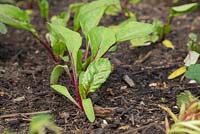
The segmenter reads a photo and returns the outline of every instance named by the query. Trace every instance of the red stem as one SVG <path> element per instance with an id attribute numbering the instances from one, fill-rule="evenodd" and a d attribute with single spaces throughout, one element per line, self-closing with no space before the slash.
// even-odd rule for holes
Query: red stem
<path id="1" fill-rule="evenodd" d="M 38 37 L 34 35 L 35 37 L 40 43 L 48 52 L 52 58 L 53 60 L 56 64 L 60 62 L 60 60 L 56 58 L 53 52 L 49 46 L 48 43 L 45 42 Z"/>
<path id="2" fill-rule="evenodd" d="M 86 61 L 89 53 L 89 44 L 88 44 L 85 51 L 83 59 L 84 63 Z"/>
<path id="3" fill-rule="evenodd" d="M 77 76 L 74 65 L 73 63 L 72 68 L 73 78 L 73 82 L 75 89 L 76 94 L 78 101 L 78 103 L 82 111 L 83 111 L 83 107 L 82 102 L 79 91 L 78 83 L 78 79 Z"/>
<path id="4" fill-rule="evenodd" d="M 27 4 L 27 9 L 33 9 L 33 1 L 31 0 L 32 1 L 28 1 Z"/>

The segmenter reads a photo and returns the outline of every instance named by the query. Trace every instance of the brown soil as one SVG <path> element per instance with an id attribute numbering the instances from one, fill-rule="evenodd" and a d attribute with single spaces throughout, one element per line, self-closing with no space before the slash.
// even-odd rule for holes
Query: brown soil
<path id="1" fill-rule="evenodd" d="M 158 104 L 168 105 L 175 113 L 179 110 L 175 107 L 177 94 L 185 90 L 190 90 L 196 96 L 200 95 L 199 87 L 195 84 L 188 84 L 188 80 L 184 79 L 180 77 L 173 80 L 168 80 L 167 77 L 172 71 L 183 65 L 183 60 L 187 53 L 186 46 L 188 33 L 193 32 L 200 33 L 200 24 L 198 23 L 200 19 L 199 14 L 200 8 L 198 10 L 190 14 L 175 18 L 172 27 L 172 32 L 166 38 L 172 41 L 176 48 L 173 50 L 165 47 L 159 43 L 153 44 L 150 46 L 132 49 L 129 48 L 129 42 L 119 44 L 116 52 L 107 55 L 110 59 L 114 67 L 113 71 L 108 80 L 97 92 L 91 95 L 94 104 L 103 107 L 114 107 L 118 109 L 117 113 L 110 117 L 103 118 L 97 117 L 95 123 L 89 123 L 84 114 L 66 98 L 58 94 L 49 87 L 49 76 L 54 66 L 46 51 L 34 39 L 28 32 L 9 28 L 9 33 L 0 37 L 0 116 L 17 113 L 27 113 L 50 110 L 52 115 L 54 115 L 56 124 L 62 128 L 64 133 L 81 133 L 92 134 L 90 133 L 100 134 L 104 133 L 109 134 L 113 133 L 156 134 L 164 134 L 164 118 L 167 114 L 158 107 Z M 140 21 L 151 22 L 153 18 L 158 18 L 165 22 L 169 10 L 170 4 L 163 1 L 156 0 L 155 3 L 149 3 L 147 0 L 137 5 L 130 5 L 129 9 L 136 13 Z M 20 134 L 27 132 L 30 116 L 16 116 L 9 118 L 0 118 L 0 133 L 7 128 Z M 52 14 L 55 14 L 72 2 L 72 0 L 64 4 L 65 0 L 59 3 L 51 2 Z M 119 16 L 115 17 L 111 17 L 105 16 L 101 24 L 107 25 L 119 23 L 124 18 Z M 135 87 L 130 87 L 123 79 L 123 75 L 128 75 L 135 83 Z M 40 30 L 44 29 L 36 12 L 33 16 L 34 24 L 37 24 Z M 73 87 L 64 75 L 60 83 L 67 84 L 73 93 Z M 24 97 L 23 101 L 16 101 L 15 98 Z M 157 86 L 149 86 L 153 83 L 157 83 Z M 145 59 L 142 58 L 148 54 L 149 56 Z"/>

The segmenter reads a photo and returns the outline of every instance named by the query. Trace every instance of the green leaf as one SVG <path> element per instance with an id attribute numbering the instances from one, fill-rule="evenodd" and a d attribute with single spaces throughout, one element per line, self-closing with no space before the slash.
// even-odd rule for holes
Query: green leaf
<path id="1" fill-rule="evenodd" d="M 147 46 L 151 44 L 152 42 L 154 43 L 162 39 L 163 35 L 163 26 L 162 22 L 156 19 L 154 19 L 153 22 L 154 32 L 153 30 L 152 34 L 144 36 L 137 38 L 135 38 L 131 40 L 131 44 L 135 47 L 142 46 Z"/>
<path id="2" fill-rule="evenodd" d="M 49 14 L 49 5 L 48 0 L 37 0 L 38 5 L 40 10 L 40 14 L 42 18 L 47 19 Z"/>
<path id="3" fill-rule="evenodd" d="M 188 69 L 188 71 L 187 69 L 185 76 L 186 74 L 186 78 L 194 80 L 199 84 L 200 84 L 200 64 L 192 64 L 194 65 L 190 65 Z"/>
<path id="4" fill-rule="evenodd" d="M 170 11 L 170 16 L 177 16 L 191 12 L 195 10 L 196 8 L 197 10 L 198 4 L 199 3 L 189 3 L 191 4 L 186 4 L 179 6 L 172 7 Z"/>
<path id="5" fill-rule="evenodd" d="M 101 58 L 109 49 L 116 41 L 115 34 L 112 30 L 104 27 L 96 27 L 92 29 L 88 34 L 89 42 L 90 42 L 90 46 L 92 54 L 92 58 L 97 59 Z"/>
<path id="6" fill-rule="evenodd" d="M 190 32 L 189 37 L 192 41 L 197 42 L 198 37 L 197 36 L 195 33 L 191 33 Z"/>
<path id="7" fill-rule="evenodd" d="M 189 102 L 193 101 L 195 98 L 191 93 L 192 92 L 186 90 L 183 92 L 179 95 L 178 95 L 176 104 L 178 104 L 176 105 L 180 108 L 182 103 L 189 104 Z"/>
<path id="8" fill-rule="evenodd" d="M 62 56 L 61 59 L 65 62 L 69 62 L 69 56 Z"/>
<path id="9" fill-rule="evenodd" d="M 107 51 L 110 52 L 116 52 L 118 47 L 117 46 L 113 46 Z"/>
<path id="10" fill-rule="evenodd" d="M 8 3 L 12 4 L 15 3 L 15 0 L 0 0 L 1 3 Z"/>
<path id="11" fill-rule="evenodd" d="M 86 91 L 86 95 L 90 92 L 95 92 L 106 80 L 111 72 L 112 68 L 112 67 L 109 60 L 105 58 L 100 58 L 100 59 L 93 61 L 88 67 L 86 71 L 87 72 L 82 72 L 81 76 L 80 74 L 79 85 L 83 85 L 84 90 Z"/>
<path id="12" fill-rule="evenodd" d="M 80 7 L 84 5 L 85 4 L 87 3 L 81 2 L 77 2 L 75 3 L 70 4 L 70 8 L 69 6 L 70 11 L 76 12 L 76 11 L 80 9 Z"/>
<path id="13" fill-rule="evenodd" d="M 60 15 L 56 16 L 53 16 L 51 19 L 51 21 L 52 23 L 64 26 L 66 26 L 68 21 L 69 21 L 70 17 L 70 13 L 73 12 L 78 12 L 80 8 L 83 4 L 86 4 L 82 2 L 79 3 L 75 3 L 71 4 L 70 5 L 67 11 L 63 11 Z"/>
<path id="14" fill-rule="evenodd" d="M 137 17 L 135 16 L 133 16 L 129 18 L 119 24 L 120 28 L 121 27 L 125 26 L 132 22 L 136 22 L 137 21 Z"/>
<path id="15" fill-rule="evenodd" d="M 87 34 L 91 29 L 99 24 L 100 20 L 102 17 L 105 11 L 109 6 L 114 5 L 119 3 L 119 0 L 97 0 L 99 1 L 95 1 L 85 4 L 82 6 L 80 8 L 75 14 L 74 19 L 74 30 L 76 31 L 81 27 L 84 34 L 87 35 Z"/>
<path id="16" fill-rule="evenodd" d="M 77 74 L 79 75 L 81 73 L 83 65 L 82 61 L 83 57 L 82 51 L 80 50 L 78 51 L 77 62 Z"/>
<path id="17" fill-rule="evenodd" d="M 87 117 L 90 122 L 94 122 L 95 118 L 95 115 L 92 102 L 90 98 L 86 98 L 88 99 L 83 99 L 82 102 L 85 113 Z"/>
<path id="18" fill-rule="evenodd" d="M 170 24 L 166 24 L 164 25 L 163 30 L 164 35 L 165 34 L 169 34 L 171 31 L 171 25 L 169 25 L 172 23 L 170 22 L 169 21 Z"/>
<path id="19" fill-rule="evenodd" d="M 115 5 L 112 5 L 108 7 L 105 11 L 105 14 L 110 15 L 116 16 L 121 10 L 121 4 L 119 0 Z"/>
<path id="20" fill-rule="evenodd" d="M 63 11 L 60 15 L 56 16 L 53 16 L 51 19 L 51 23 L 53 23 L 59 25 L 66 26 L 69 20 L 70 16 L 70 11 L 69 10 L 67 11 Z"/>
<path id="21" fill-rule="evenodd" d="M 198 53 L 200 53 L 200 49 L 198 45 L 198 38 L 196 34 L 192 33 L 190 33 L 189 36 L 190 40 L 187 44 L 189 52 L 190 51 L 194 51 Z"/>
<path id="22" fill-rule="evenodd" d="M 56 65 L 58 66 L 54 67 L 53 71 L 51 73 L 50 80 L 50 84 L 56 84 L 57 83 L 59 78 L 63 71 L 64 70 L 69 70 L 67 65 Z"/>
<path id="23" fill-rule="evenodd" d="M 45 134 L 46 132 L 46 128 L 47 128 L 55 132 L 55 134 L 61 134 L 60 128 L 56 126 L 56 125 L 52 120 L 52 116 L 51 116 L 47 114 L 39 114 L 41 115 L 37 115 L 31 118 L 31 121 L 29 129 L 29 134 L 34 134 L 38 133 L 39 134 Z"/>
<path id="24" fill-rule="evenodd" d="M 14 27 L 16 28 L 28 30 L 33 33 L 33 34 L 37 36 L 37 33 L 33 27 L 30 23 L 30 19 L 27 13 L 24 11 L 15 6 L 6 4 L 0 4 L 0 22 Z"/>
<path id="25" fill-rule="evenodd" d="M 132 46 L 136 47 L 147 46 L 151 44 L 151 42 L 156 43 L 154 42 L 158 41 L 159 37 L 157 35 L 153 34 L 151 35 L 149 35 L 142 37 L 132 39 L 131 42 Z"/>
<path id="26" fill-rule="evenodd" d="M 70 57 L 72 61 L 72 66 L 73 64 L 76 70 L 77 67 L 77 55 L 82 43 L 82 39 L 79 33 L 73 31 L 63 26 L 54 24 L 49 24 L 51 31 L 55 33 L 59 39 L 60 40 L 65 44 L 68 50 Z"/>
<path id="27" fill-rule="evenodd" d="M 150 24 L 139 22 L 132 21 L 123 25 L 119 25 L 115 31 L 116 31 L 116 34 L 117 42 L 120 42 L 130 40 L 137 38 L 143 37 L 148 35 L 154 32 L 154 28 L 152 24 Z"/>
<path id="28" fill-rule="evenodd" d="M 187 56 L 184 60 L 185 65 L 188 66 L 193 65 L 191 64 L 196 64 L 199 58 L 200 54 L 194 51 L 189 51 L 188 55 Z"/>
<path id="29" fill-rule="evenodd" d="M 12 134 L 11 130 L 6 128 L 6 129 L 3 130 L 3 134 Z"/>
<path id="30" fill-rule="evenodd" d="M 5 25 L 2 23 L 0 23 L 0 33 L 2 34 L 6 34 L 7 33 L 7 29 Z"/>
<path id="31" fill-rule="evenodd" d="M 154 35 L 157 35 L 158 36 L 158 40 L 161 40 L 163 37 L 164 31 L 164 27 L 163 23 L 159 20 L 158 19 L 154 19 L 153 22 L 154 30 L 155 28 Z"/>
<path id="32" fill-rule="evenodd" d="M 61 38 L 60 38 L 58 34 L 52 31 L 51 30 L 50 35 L 51 45 L 53 49 L 53 53 L 57 56 L 63 57 L 64 53 L 66 50 L 67 49 L 65 44 Z"/>
<path id="33" fill-rule="evenodd" d="M 140 0 L 130 0 L 128 1 L 134 4 L 137 4 L 142 1 Z"/>
<path id="34" fill-rule="evenodd" d="M 179 0 L 173 0 L 174 5 L 175 4 L 179 2 Z"/>
<path id="35" fill-rule="evenodd" d="M 61 85 L 51 85 L 52 88 L 58 92 L 66 97 L 72 102 L 79 107 L 79 105 L 78 104 L 70 94 L 67 88 Z"/>

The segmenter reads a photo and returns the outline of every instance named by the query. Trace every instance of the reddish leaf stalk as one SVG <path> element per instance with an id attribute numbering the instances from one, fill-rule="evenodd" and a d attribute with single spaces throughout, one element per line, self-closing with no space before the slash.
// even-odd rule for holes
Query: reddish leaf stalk
<path id="1" fill-rule="evenodd" d="M 52 50 L 49 46 L 48 43 L 45 42 L 38 37 L 36 35 L 35 37 L 46 50 L 47 50 L 50 55 L 52 59 L 56 64 L 60 62 L 60 60 L 56 58 Z"/>
<path id="2" fill-rule="evenodd" d="M 86 61 L 89 53 L 89 46 L 91 45 L 88 44 L 85 51 L 83 59 L 84 63 Z"/>
<path id="3" fill-rule="evenodd" d="M 74 64 L 72 64 L 72 68 L 73 78 L 73 84 L 75 88 L 76 95 L 78 100 L 78 103 L 82 111 L 83 111 L 83 107 L 82 102 L 79 91 L 78 82 L 78 80 L 75 68 Z"/>
<path id="4" fill-rule="evenodd" d="M 33 0 L 29 0 L 27 3 L 27 9 L 33 9 Z"/>

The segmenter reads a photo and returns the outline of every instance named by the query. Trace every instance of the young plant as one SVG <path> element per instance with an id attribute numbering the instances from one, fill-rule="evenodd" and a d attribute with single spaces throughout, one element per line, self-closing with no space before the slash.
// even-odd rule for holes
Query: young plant
<path id="1" fill-rule="evenodd" d="M 84 111 L 88 119 L 92 122 L 95 120 L 95 116 L 92 102 L 90 98 L 88 98 L 88 94 L 96 91 L 106 80 L 109 76 L 112 70 L 111 62 L 106 58 L 102 57 L 107 53 L 109 49 L 117 43 L 148 35 L 152 33 L 154 29 L 153 25 L 139 22 L 131 21 L 127 21 L 123 22 L 114 28 L 108 28 L 98 25 L 104 13 L 112 6 L 120 2 L 117 0 L 99 0 L 88 3 L 82 4 L 75 10 L 74 23 L 74 31 L 67 28 L 58 23 L 49 23 L 50 35 L 50 39 L 53 46 L 55 46 L 54 50 L 58 50 L 63 53 L 68 52 L 69 56 L 69 60 L 63 65 L 57 65 L 53 70 L 51 76 L 51 87 L 58 92 L 65 96 L 82 110 Z M 59 77 L 62 73 L 64 69 L 66 73 L 71 79 L 73 83 L 77 99 L 76 101 L 70 94 L 69 90 L 65 86 L 58 84 Z M 84 53 L 80 50 L 82 43 L 82 38 L 78 32 L 75 32 L 80 29 L 80 27 L 86 38 L 86 47 Z M 70 65 L 70 67 L 67 66 Z"/>
<path id="2" fill-rule="evenodd" d="M 179 68 L 173 72 L 168 76 L 168 79 L 173 79 L 179 76 L 180 76 L 186 72 L 188 67 L 194 64 L 196 64 L 200 56 L 200 48 L 199 48 L 197 35 L 193 33 L 190 33 L 189 36 L 190 40 L 187 44 L 188 50 L 189 51 L 185 59 L 184 60 L 185 65 Z"/>
<path id="3" fill-rule="evenodd" d="M 174 17 L 182 15 L 189 13 L 193 11 L 198 8 L 198 3 L 189 3 L 191 4 L 187 4 L 179 6 L 175 6 L 170 8 L 170 14 L 169 14 L 167 23 L 163 24 L 164 23 L 160 21 L 156 19 L 155 19 L 152 24 L 153 24 L 155 28 L 155 32 L 151 35 L 150 35 L 143 37 L 131 40 L 132 45 L 135 46 L 143 46 L 150 45 L 152 41 L 153 43 L 158 42 L 162 42 L 165 46 L 173 49 L 174 47 L 170 40 L 163 40 L 165 39 L 165 35 L 170 33 L 171 29 L 171 24 L 174 18 Z"/>
<path id="4" fill-rule="evenodd" d="M 29 126 L 28 134 L 45 134 L 47 133 L 47 129 L 52 131 L 55 134 L 61 134 L 61 128 L 57 127 L 55 123 L 54 124 L 53 119 L 51 115 L 45 114 L 38 114 L 40 115 L 36 115 L 32 117 L 31 116 L 31 120 Z M 9 129 L 5 129 L 7 130 L 4 130 L 3 134 L 17 134 L 21 132 L 19 132 L 17 133 L 9 131 Z"/>
<path id="5" fill-rule="evenodd" d="M 48 20 L 49 14 L 49 4 L 47 0 L 37 0 L 38 5 L 40 10 L 40 14 L 42 18 L 46 21 Z"/>
<path id="6" fill-rule="evenodd" d="M 199 134 L 200 132 L 200 101 L 192 95 L 189 91 L 186 91 L 182 93 L 177 97 L 177 106 L 179 106 L 180 110 L 179 114 L 177 115 L 172 112 L 168 107 L 162 106 L 158 106 L 167 112 L 172 118 L 174 122 L 175 123 L 170 126 L 167 117 L 165 119 L 166 134 Z"/>
<path id="7" fill-rule="evenodd" d="M 29 130 L 28 134 L 43 134 L 47 133 L 46 130 L 47 129 L 51 130 L 52 131 L 56 134 L 61 134 L 61 128 L 57 127 L 55 123 L 52 120 L 52 116 L 51 116 L 47 114 L 42 114 L 34 116 L 31 118 L 30 127 L 29 125 Z"/>

